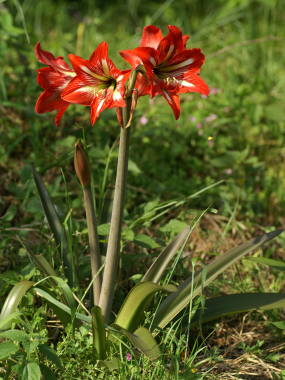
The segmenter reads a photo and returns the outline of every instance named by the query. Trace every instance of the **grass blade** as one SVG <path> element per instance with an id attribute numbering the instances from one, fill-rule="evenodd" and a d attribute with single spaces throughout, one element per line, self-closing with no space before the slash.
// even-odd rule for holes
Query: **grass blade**
<path id="1" fill-rule="evenodd" d="M 239 246 L 216 258 L 197 275 L 194 281 L 194 290 L 192 293 L 192 298 L 202 293 L 202 289 L 209 284 L 220 274 L 224 272 L 227 268 L 235 263 L 245 255 L 251 251 L 255 250 L 263 244 L 279 235 L 284 230 L 277 230 L 258 237 L 254 238 Z M 178 290 L 167 297 L 162 303 L 158 309 L 154 319 L 153 326 L 158 326 L 161 328 L 165 327 L 173 318 L 189 304 L 191 296 L 192 276 L 191 276 L 179 286 Z"/>
<path id="2" fill-rule="evenodd" d="M 250 261 L 269 266 L 277 270 L 284 271 L 285 271 L 285 261 L 277 260 L 264 257 L 252 257 L 254 258 L 249 258 Z"/>

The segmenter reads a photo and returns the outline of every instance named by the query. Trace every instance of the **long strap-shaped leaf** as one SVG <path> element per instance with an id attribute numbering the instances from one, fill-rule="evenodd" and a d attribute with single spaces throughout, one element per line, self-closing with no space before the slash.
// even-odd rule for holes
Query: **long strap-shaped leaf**
<path id="1" fill-rule="evenodd" d="M 110 331 L 115 330 L 126 336 L 134 346 L 147 356 L 150 360 L 154 360 L 158 358 L 161 354 L 159 347 L 154 338 L 149 330 L 143 327 L 137 328 L 133 333 L 117 325 L 113 325 L 110 327 Z"/>
<path id="2" fill-rule="evenodd" d="M 242 294 L 235 294 L 222 296 L 213 298 L 206 300 L 203 306 L 203 310 L 198 310 L 191 324 L 197 324 L 198 322 L 202 323 L 219 318 L 226 315 L 260 309 L 261 310 L 267 310 L 277 308 L 285 308 L 285 293 L 244 293 Z"/>
<path id="3" fill-rule="evenodd" d="M 164 271 L 173 257 L 181 247 L 185 244 L 189 237 L 191 231 L 188 225 L 183 231 L 178 234 L 165 248 L 161 253 L 155 260 L 146 273 L 142 278 L 142 282 L 149 281 L 156 283 L 158 283 Z"/>
<path id="4" fill-rule="evenodd" d="M 35 293 L 48 301 L 50 303 L 51 307 L 54 307 L 54 310 L 56 314 L 60 311 L 60 313 L 58 316 L 61 320 L 64 325 L 71 322 L 71 319 L 73 315 L 78 320 L 91 324 L 91 317 L 78 312 L 74 313 L 70 307 L 66 305 L 54 298 L 54 297 L 44 290 L 39 288 L 34 288 Z"/>
<path id="5" fill-rule="evenodd" d="M 263 244 L 279 235 L 284 230 L 277 230 L 258 237 L 254 238 L 218 257 L 211 263 L 204 268 L 204 270 L 199 273 L 194 280 L 194 284 L 192 284 L 192 276 L 190 277 L 180 285 L 177 291 L 169 295 L 162 303 L 158 309 L 153 322 L 153 326 L 163 328 L 181 311 L 188 305 L 191 300 L 191 296 L 194 297 L 201 294 L 203 288 L 211 283 L 218 275 L 222 273 L 230 266 L 236 262 L 249 252 L 255 250 Z M 194 290 L 191 295 L 191 289 L 195 289 Z"/>
<path id="6" fill-rule="evenodd" d="M 26 293 L 34 284 L 34 282 L 24 280 L 19 282 L 12 288 L 5 301 L 0 315 L 0 323 L 5 321 L 5 320 L 9 319 L 9 322 L 8 322 L 3 325 L 1 324 L 2 325 L 2 329 L 8 329 L 10 326 L 12 322 L 9 318 L 9 316 L 13 314 L 16 310 L 23 297 Z"/>
<path id="7" fill-rule="evenodd" d="M 155 293 L 159 291 L 169 292 L 170 289 L 151 282 L 145 282 L 137 285 L 130 291 L 125 300 L 119 312 L 115 321 L 115 324 L 120 326 L 128 331 L 133 332 L 141 323 L 144 316 L 144 312 L 151 301 Z"/>
<path id="8" fill-rule="evenodd" d="M 74 268 L 72 256 L 69 252 L 68 248 L 68 244 L 65 230 L 64 229 L 49 195 L 49 194 L 41 178 L 33 167 L 33 174 L 36 185 L 45 214 L 57 245 L 60 249 L 61 256 L 63 263 L 64 271 L 65 275 L 68 280 L 70 286 L 74 286 Z"/>

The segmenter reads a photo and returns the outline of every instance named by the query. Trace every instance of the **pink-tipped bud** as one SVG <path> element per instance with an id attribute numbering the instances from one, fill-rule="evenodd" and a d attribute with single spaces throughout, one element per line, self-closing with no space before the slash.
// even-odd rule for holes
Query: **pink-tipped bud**
<path id="1" fill-rule="evenodd" d="M 78 178 L 80 182 L 83 187 L 87 187 L 90 185 L 91 181 L 90 167 L 87 155 L 84 149 L 82 144 L 79 140 L 75 145 L 74 162 L 75 171 Z"/>

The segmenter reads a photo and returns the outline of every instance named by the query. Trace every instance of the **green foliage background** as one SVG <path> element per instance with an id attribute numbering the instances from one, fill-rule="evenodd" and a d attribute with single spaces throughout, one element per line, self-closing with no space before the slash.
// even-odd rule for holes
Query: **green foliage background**
<path id="1" fill-rule="evenodd" d="M 285 151 L 285 117 L 284 96 L 285 78 L 284 31 L 285 13 L 283 0 L 224 0 L 104 1 L 0 0 L 0 290 L 0 296 L 4 299 L 12 285 L 20 279 L 30 279 L 36 270 L 30 265 L 20 267 L 19 263 L 26 263 L 29 249 L 53 259 L 55 251 L 32 178 L 31 164 L 40 171 L 62 218 L 66 220 L 66 225 L 74 252 L 79 252 L 81 278 L 89 275 L 88 259 L 84 254 L 86 239 L 84 216 L 81 204 L 81 190 L 73 171 L 72 159 L 75 139 L 85 137 L 88 143 L 94 178 L 94 187 L 97 195 L 104 190 L 102 180 L 106 164 L 109 159 L 107 198 L 112 194 L 116 161 L 115 145 L 119 132 L 113 109 L 104 112 L 94 127 L 89 126 L 89 109 L 72 105 L 64 116 L 60 127 L 56 128 L 51 114 L 37 115 L 34 111 L 35 102 L 41 91 L 36 81 L 36 71 L 41 65 L 36 61 L 33 50 L 37 41 L 56 56 L 74 53 L 87 59 L 102 40 L 110 44 L 110 55 L 118 67 L 126 68 L 117 51 L 138 46 L 143 26 L 154 23 L 166 32 L 168 24 L 175 24 L 191 36 L 188 46 L 201 48 L 207 57 L 201 75 L 213 90 L 207 100 L 198 94 L 182 96 L 180 119 L 176 122 L 169 107 L 162 98 L 140 98 L 131 138 L 130 169 L 125 228 L 123 234 L 124 243 L 129 242 L 128 250 L 136 255 L 123 255 L 124 278 L 135 272 L 138 256 L 142 259 L 149 258 L 147 250 L 154 250 L 164 244 L 158 234 L 169 236 L 177 232 L 202 209 L 210 206 L 223 218 L 236 221 L 236 227 L 247 225 L 250 229 L 278 227 L 284 223 Z M 180 200 L 222 179 L 222 184 L 189 201 L 156 221 L 156 230 L 150 221 L 153 208 L 169 200 Z M 236 286 L 235 290 L 254 291 L 247 267 L 244 271 L 247 277 L 242 283 L 238 273 L 218 281 L 214 292 L 219 293 L 222 286 Z M 104 206 L 99 231 L 102 238 L 108 233 L 108 204 Z M 276 281 L 269 285 L 273 291 L 279 291 L 283 280 L 276 276 Z M 33 301 L 31 296 L 24 306 L 34 313 Z M 80 339 L 76 344 L 82 344 L 82 355 L 86 355 L 86 342 Z M 121 284 L 125 292 L 129 286 L 124 279 Z M 77 348 L 67 344 L 72 356 Z M 70 373 L 76 371 L 74 363 L 70 361 Z M 256 275 L 262 284 L 261 273 L 256 270 Z M 140 223 L 144 221 L 142 230 L 135 230 Z M 149 219 L 140 217 L 148 211 Z M 168 222 L 173 217 L 181 221 Z M 206 241 L 212 231 L 207 231 Z M 86 341 L 90 337 L 84 332 Z"/>

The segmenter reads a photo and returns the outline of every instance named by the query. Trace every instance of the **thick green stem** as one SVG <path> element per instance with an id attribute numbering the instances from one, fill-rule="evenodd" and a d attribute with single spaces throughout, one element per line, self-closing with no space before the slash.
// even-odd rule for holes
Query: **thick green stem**
<path id="1" fill-rule="evenodd" d="M 134 106 L 132 106 L 133 95 L 133 91 L 138 73 L 141 68 L 139 67 L 132 72 L 125 95 L 126 106 L 122 109 L 123 113 L 123 127 L 121 127 L 116 178 L 110 228 L 106 255 L 104 272 L 99 304 L 106 322 L 109 322 L 113 301 L 118 271 L 120 248 L 121 233 L 123 218 L 124 203 L 125 197 L 127 178 L 129 145 L 130 131 L 129 122 L 134 111 Z"/>
<path id="2" fill-rule="evenodd" d="M 84 201 L 85 203 L 86 217 L 88 232 L 90 253 L 91 267 L 92 276 L 93 284 L 93 295 L 94 305 L 98 305 L 99 303 L 101 288 L 101 276 L 99 271 L 101 266 L 101 259 L 99 245 L 99 241 L 97 231 L 97 226 L 95 212 L 94 204 L 91 190 L 91 186 L 83 186 Z"/>
<path id="3" fill-rule="evenodd" d="M 99 305 L 102 309 L 103 314 L 106 320 L 108 320 L 110 315 L 114 294 L 118 269 L 120 246 L 121 230 L 122 226 L 124 202 L 128 165 L 128 158 L 129 142 L 130 128 L 121 128 L 119 151 L 117 167 L 117 173 L 113 203 L 110 229 L 106 257 L 104 273 Z"/>

